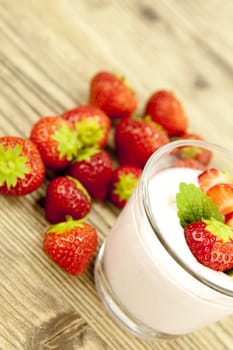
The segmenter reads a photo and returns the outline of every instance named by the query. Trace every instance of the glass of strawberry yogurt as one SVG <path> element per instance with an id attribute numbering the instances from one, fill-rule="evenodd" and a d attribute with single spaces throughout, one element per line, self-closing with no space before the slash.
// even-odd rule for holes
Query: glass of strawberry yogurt
<path id="1" fill-rule="evenodd" d="M 97 290 L 107 310 L 115 321 L 124 329 L 143 339 L 154 341 L 173 338 L 194 331 L 233 313 L 233 276 L 224 272 L 216 271 L 198 262 L 187 245 L 184 234 L 184 228 L 181 226 L 177 211 L 176 197 L 180 187 L 180 183 L 193 184 L 199 188 L 198 177 L 204 169 L 215 168 L 224 170 L 233 176 L 233 155 L 227 150 L 219 146 L 202 141 L 192 140 L 185 140 L 172 142 L 162 147 L 153 154 L 146 164 L 139 182 L 127 204 L 120 214 L 114 226 L 99 252 L 95 267 L 95 278 Z M 209 152 L 208 163 L 196 161 L 201 152 Z M 196 158 L 194 162 L 187 159 L 189 153 Z M 184 193 L 184 199 L 187 194 L 187 204 L 189 199 L 189 194 Z M 186 200 L 182 204 L 185 212 Z"/>

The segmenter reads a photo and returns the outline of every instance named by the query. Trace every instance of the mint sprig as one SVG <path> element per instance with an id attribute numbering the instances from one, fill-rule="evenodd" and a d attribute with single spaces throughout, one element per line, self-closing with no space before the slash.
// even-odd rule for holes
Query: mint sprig
<path id="1" fill-rule="evenodd" d="M 176 202 L 178 210 L 178 216 L 180 220 L 180 223 L 183 228 L 190 224 L 190 223 L 202 220 L 207 220 L 214 219 L 224 223 L 224 216 L 219 212 L 217 207 L 213 201 L 198 187 L 193 184 L 189 184 L 182 182 L 179 187 L 179 191 L 176 196 Z"/>

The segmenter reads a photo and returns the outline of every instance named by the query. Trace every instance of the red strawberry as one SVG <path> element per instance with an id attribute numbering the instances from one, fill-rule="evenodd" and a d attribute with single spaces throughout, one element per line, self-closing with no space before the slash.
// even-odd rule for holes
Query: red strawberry
<path id="1" fill-rule="evenodd" d="M 233 184 L 229 184 L 221 183 L 222 184 L 217 184 L 210 188 L 206 193 L 212 200 L 216 205 L 217 206 L 219 211 L 224 215 L 228 214 L 233 211 Z"/>
<path id="2" fill-rule="evenodd" d="M 135 94 L 131 88 L 127 85 L 124 78 L 120 78 L 111 73 L 102 71 L 104 72 L 100 72 L 94 76 L 91 82 L 90 91 L 90 103 L 100 108 L 112 119 L 117 118 L 121 118 L 130 116 L 137 108 L 137 100 Z"/>
<path id="3" fill-rule="evenodd" d="M 30 140 L 19 137 L 6 136 L 4 137 L 0 137 L 0 193 L 6 195 L 14 195 L 16 196 L 25 195 L 37 189 L 42 183 L 44 178 L 45 168 L 39 152 L 37 148 Z"/>
<path id="4" fill-rule="evenodd" d="M 233 228 L 233 212 L 228 213 L 225 217 L 225 224 L 228 225 Z"/>
<path id="5" fill-rule="evenodd" d="M 181 104 L 175 96 L 168 91 L 162 90 L 153 94 L 149 99 L 146 106 L 145 110 L 145 114 L 151 116 L 152 120 L 159 124 L 168 131 L 169 136 L 180 135 L 186 131 L 188 124 L 188 120 L 185 114 Z"/>
<path id="6" fill-rule="evenodd" d="M 80 219 L 88 214 L 91 208 L 91 199 L 88 193 L 82 184 L 77 180 L 69 176 L 59 176 L 51 181 L 48 185 L 45 204 L 45 214 L 48 221 L 54 224 L 65 220 L 68 215 L 75 219 Z"/>
<path id="7" fill-rule="evenodd" d="M 61 117 L 43 117 L 36 122 L 33 127 L 31 131 L 30 139 L 36 144 L 46 167 L 52 169 L 57 170 L 61 170 L 65 168 L 72 160 L 76 156 L 77 152 L 80 147 L 80 143 L 78 139 L 77 134 L 73 129 L 68 121 L 65 120 Z"/>
<path id="8" fill-rule="evenodd" d="M 94 227 L 80 220 L 81 221 L 69 221 L 50 226 L 45 233 L 43 245 L 45 253 L 57 264 L 71 274 L 76 276 L 84 272 L 87 268 L 97 248 L 98 240 L 96 230 Z"/>
<path id="9" fill-rule="evenodd" d="M 195 169 L 202 170 L 204 169 L 204 165 L 196 160 L 194 159 L 177 159 L 172 165 L 172 167 L 186 167 Z"/>
<path id="10" fill-rule="evenodd" d="M 203 192 L 207 192 L 210 188 L 217 184 L 224 183 L 233 183 L 233 179 L 231 179 L 229 175 L 228 175 L 224 172 L 214 168 L 210 168 L 201 173 L 198 177 L 198 181 L 201 189 Z"/>
<path id="11" fill-rule="evenodd" d="M 107 142 L 111 124 L 109 117 L 101 110 L 99 108 L 89 105 L 83 105 L 75 108 L 64 113 L 62 116 L 64 119 L 70 122 L 75 126 L 78 133 L 79 139 L 83 145 L 89 147 L 97 144 L 100 148 L 104 147 Z"/>
<path id="12" fill-rule="evenodd" d="M 153 124 L 140 119 L 132 118 L 125 118 L 120 121 L 115 130 L 115 144 L 120 164 L 128 164 L 143 168 L 148 159 L 152 154 L 155 151 L 161 146 L 169 142 L 167 135 L 162 131 L 157 129 Z"/>
<path id="13" fill-rule="evenodd" d="M 210 161 L 212 156 L 212 152 L 205 148 L 202 148 L 194 146 L 184 146 L 186 147 L 181 147 L 179 150 L 179 154 L 181 158 L 188 159 L 194 159 L 206 166 L 208 165 Z M 199 135 L 195 134 L 185 133 L 178 139 L 183 139 L 200 140 L 204 140 Z"/>
<path id="14" fill-rule="evenodd" d="M 233 230 L 228 226 L 216 220 L 205 220 L 203 221 L 193 222 L 185 227 L 184 232 L 186 241 L 191 251 L 198 261 L 202 264 L 214 270 L 221 271 L 225 271 L 233 268 Z"/>
<path id="15" fill-rule="evenodd" d="M 106 196 L 111 178 L 112 174 L 112 161 L 110 156 L 106 151 L 95 148 L 90 148 L 88 149 L 84 149 L 83 153 L 79 154 L 76 162 L 74 162 L 68 170 L 68 174 L 77 179 L 83 184 L 88 191 L 92 198 L 99 200 L 103 200 Z"/>
<path id="16" fill-rule="evenodd" d="M 114 170 L 112 178 L 109 189 L 109 197 L 112 202 L 117 206 L 121 208 L 123 208 L 131 195 L 141 175 L 142 171 L 142 169 L 134 166 L 129 166 L 125 165 L 127 166 L 120 166 Z"/>

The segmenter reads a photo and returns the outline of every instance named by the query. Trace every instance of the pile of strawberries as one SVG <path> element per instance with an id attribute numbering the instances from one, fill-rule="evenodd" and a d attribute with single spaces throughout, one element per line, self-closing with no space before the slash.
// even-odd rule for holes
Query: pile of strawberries
<path id="1" fill-rule="evenodd" d="M 84 221 L 91 209 L 92 200 L 103 200 L 107 198 L 120 208 L 124 206 L 132 192 L 148 159 L 158 148 L 174 139 L 181 138 L 202 139 L 197 135 L 187 133 L 188 120 L 181 104 L 173 94 L 167 91 L 158 91 L 151 96 L 146 104 L 144 115 L 140 117 L 132 117 L 137 108 L 137 98 L 134 92 L 127 84 L 124 78 L 120 78 L 108 72 L 100 72 L 91 79 L 88 105 L 79 106 L 59 116 L 42 117 L 33 125 L 28 139 L 9 136 L 0 137 L 0 194 L 19 196 L 25 195 L 37 189 L 43 182 L 46 168 L 52 170 L 57 174 L 48 184 L 45 203 L 45 215 L 48 221 L 52 224 L 45 233 L 44 244 L 44 250 L 56 263 L 73 275 L 77 275 L 85 270 L 97 248 L 97 234 L 95 228 Z M 211 154 L 201 149 L 184 149 L 179 156 L 179 161 L 173 166 L 187 166 L 201 169 L 208 164 Z M 115 150 L 120 165 L 113 170 L 112 159 L 106 146 L 108 141 L 111 127 L 114 131 Z"/>

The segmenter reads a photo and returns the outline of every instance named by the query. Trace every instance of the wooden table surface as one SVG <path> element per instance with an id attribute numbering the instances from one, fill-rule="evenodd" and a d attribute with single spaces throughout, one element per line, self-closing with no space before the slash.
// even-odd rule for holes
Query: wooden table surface
<path id="1" fill-rule="evenodd" d="M 233 2 L 229 0 L 186 1 L 152 0 L 39 0 L 0 0 L 0 135 L 17 135 L 28 137 L 33 123 L 42 116 L 58 114 L 77 105 L 86 103 L 90 78 L 99 70 L 105 69 L 116 71 L 126 76 L 139 97 L 139 114 L 151 93 L 161 88 L 172 89 L 183 103 L 189 117 L 191 131 L 200 133 L 205 139 L 231 148 L 233 129 L 232 104 L 233 98 L 233 34 Z M 152 344 L 136 339 L 120 330 L 105 313 L 96 293 L 93 277 L 94 258 L 87 273 L 77 278 L 71 277 L 50 261 L 42 251 L 43 234 L 47 225 L 41 205 L 47 182 L 38 190 L 25 198 L 0 198 L 0 221 L 1 233 L 0 256 L 0 350 L 52 349 L 67 350 L 85 349 L 160 350 L 233 350 L 233 316 L 199 331 L 166 343 Z M 107 235 L 119 212 L 111 203 L 94 203 L 89 219 L 97 228 L 101 241 Z"/>

